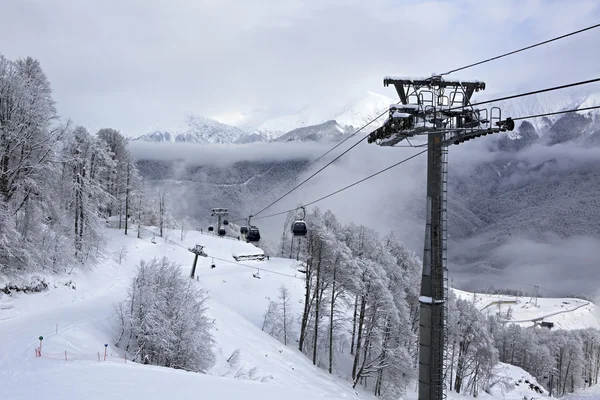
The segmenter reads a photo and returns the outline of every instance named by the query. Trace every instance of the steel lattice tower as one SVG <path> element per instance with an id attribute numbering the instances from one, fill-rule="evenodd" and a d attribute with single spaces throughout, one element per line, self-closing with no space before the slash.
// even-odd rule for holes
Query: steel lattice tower
<path id="1" fill-rule="evenodd" d="M 445 396 L 444 369 L 447 305 L 447 207 L 446 202 L 448 165 L 447 160 L 449 144 L 457 144 L 484 135 L 514 129 L 514 121 L 510 119 L 502 120 L 500 108 L 476 109 L 471 106 L 470 100 L 473 93 L 485 89 L 485 82 L 445 82 L 439 75 L 423 79 L 395 78 L 384 78 L 384 86 L 394 85 L 400 98 L 400 104 L 390 106 L 389 117 L 382 126 L 369 135 L 368 141 L 383 146 L 393 146 L 403 140 L 419 135 L 427 135 L 427 211 L 420 296 L 419 363 L 419 400 L 442 400 Z"/>

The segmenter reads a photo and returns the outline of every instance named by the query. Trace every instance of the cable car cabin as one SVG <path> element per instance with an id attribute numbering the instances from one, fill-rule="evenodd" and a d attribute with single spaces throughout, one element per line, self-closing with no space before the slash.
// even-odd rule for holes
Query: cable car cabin
<path id="1" fill-rule="evenodd" d="M 211 224 L 208 228 L 209 233 L 210 232 L 214 231 L 214 228 Z"/>
<path id="2" fill-rule="evenodd" d="M 248 233 L 248 229 L 247 226 L 241 226 L 240 229 L 240 233 L 242 234 L 246 234 Z"/>
<path id="3" fill-rule="evenodd" d="M 258 242 L 260 239 L 260 234 L 259 229 L 255 226 L 250 226 L 248 230 L 246 238 L 248 242 Z"/>
<path id="4" fill-rule="evenodd" d="M 223 225 L 229 225 L 229 222 L 226 218 L 223 222 Z"/>
<path id="5" fill-rule="evenodd" d="M 227 233 L 226 232 L 225 228 L 220 228 L 218 231 L 218 235 L 221 236 L 223 236 Z"/>
<path id="6" fill-rule="evenodd" d="M 292 232 L 294 236 L 306 236 L 307 232 L 307 227 L 305 221 L 301 220 L 296 220 L 292 225 Z"/>

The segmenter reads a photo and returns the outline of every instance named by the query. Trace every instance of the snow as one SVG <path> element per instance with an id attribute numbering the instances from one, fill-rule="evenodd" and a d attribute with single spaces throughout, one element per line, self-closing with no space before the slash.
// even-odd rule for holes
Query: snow
<path id="1" fill-rule="evenodd" d="M 239 399 L 301 399 L 325 397 L 335 399 L 359 397 L 350 385 L 316 367 L 292 346 L 287 347 L 261 331 L 262 318 L 270 299 L 275 297 L 279 286 L 284 283 L 291 290 L 295 312 L 299 312 L 303 281 L 294 268 L 295 261 L 273 258 L 264 262 L 245 261 L 243 265 L 234 263 L 232 254 L 255 254 L 263 252 L 251 244 L 190 231 L 183 242 L 169 243 L 158 237 L 156 245 L 150 242 L 151 235 L 139 240 L 114 229 L 106 229 L 109 240 L 109 254 L 127 245 L 129 258 L 121 266 L 109 259 L 93 270 L 56 277 L 51 282 L 52 289 L 39 294 L 2 295 L 0 314 L 6 318 L 0 322 L 0 384 L 5 399 L 25 399 L 42 397 L 46 399 L 78 398 L 95 399 L 115 397 L 133 399 L 202 398 Z M 125 361 L 122 351 L 113 347 L 114 327 L 113 305 L 124 298 L 129 282 L 140 259 L 165 256 L 184 265 L 181 273 L 189 274 L 194 255 L 185 249 L 201 244 L 210 257 L 199 257 L 197 269 L 198 283 L 209 290 L 211 317 L 215 319 L 214 334 L 218 345 L 217 364 L 209 376 Z M 241 365 L 232 369 L 225 360 L 237 349 L 241 349 Z M 44 336 L 41 358 L 36 358 L 34 348 L 39 344 L 37 337 Z M 98 362 L 98 352 L 103 361 L 104 343 L 108 343 L 108 362 Z M 212 271 L 209 264 L 213 261 L 210 255 L 226 261 L 214 260 L 217 267 Z M 251 276 L 260 267 L 261 280 Z M 75 289 L 64 285 L 70 281 L 75 283 Z M 178 237 L 174 230 L 172 237 Z"/>
<path id="2" fill-rule="evenodd" d="M 600 106 L 600 92 L 590 94 L 583 99 L 581 103 L 576 109 L 580 109 L 590 107 L 596 107 Z M 600 111 L 600 110 L 586 110 L 584 111 L 579 111 L 576 113 L 585 115 L 588 114 L 593 114 L 597 115 Z"/>
<path id="3" fill-rule="evenodd" d="M 303 279 L 295 261 L 271 257 L 268 261 L 245 261 L 237 264 L 232 256 L 262 254 L 262 250 L 245 242 L 192 231 L 181 242 L 177 231 L 171 232 L 172 243 L 158 237 L 155 245 L 150 242 L 151 234 L 146 233 L 141 240 L 135 238 L 135 228 L 130 236 L 123 235 L 123 231 L 107 228 L 108 247 L 107 259 L 93 270 L 81 271 L 46 278 L 51 290 L 35 294 L 0 295 L 0 382 L 3 398 L 14 399 L 44 398 L 49 400 L 68 398 L 187 399 L 197 398 L 287 400 L 322 398 L 335 399 L 364 398 L 372 396 L 353 390 L 349 382 L 314 366 L 308 358 L 296 350 L 295 344 L 286 346 L 261 331 L 260 327 L 269 302 L 276 299 L 278 286 L 284 284 L 290 289 L 294 314 L 302 310 Z M 123 351 L 112 346 L 115 332 L 114 304 L 124 299 L 131 278 L 140 259 L 166 256 L 171 260 L 182 264 L 182 273 L 188 276 L 194 256 L 187 249 L 203 245 L 208 257 L 199 257 L 196 272 L 198 279 L 197 284 L 207 289 L 210 297 L 210 316 L 214 321 L 214 333 L 217 344 L 217 365 L 206 375 L 135 363 L 126 360 Z M 512 400 L 522 399 L 524 394 L 534 395 L 530 389 L 521 384 L 506 394 L 495 388 L 494 397 L 481 392 L 481 399 L 502 398 Z M 498 368 L 514 383 L 521 379 L 533 380 L 518 367 L 500 364 Z M 489 306 L 493 301 L 515 299 L 511 297 L 477 295 L 479 307 Z M 543 313 L 556 311 L 545 300 L 552 300 L 552 304 L 565 299 L 538 299 L 539 310 Z M 232 368 L 226 361 L 236 349 L 241 349 L 240 365 Z M 115 255 L 124 245 L 128 250 L 128 258 L 120 265 L 114 261 Z M 409 400 L 416 399 L 415 385 L 411 384 L 403 398 Z M 41 358 L 34 356 L 40 334 L 44 337 Z M 520 311 L 515 307 L 515 315 L 522 319 L 530 311 Z M 449 392 L 448 399 L 464 399 L 464 396 Z M 107 362 L 104 361 L 104 343 L 108 343 Z M 459 295 L 473 298 L 471 293 L 454 291 Z M 251 277 L 259 269 L 261 280 Z M 213 261 L 216 269 L 209 268 Z M 588 321 L 579 315 L 584 324 Z M 570 322 L 575 327 L 576 318 Z"/>
<path id="4" fill-rule="evenodd" d="M 275 139 L 286 133 L 299 128 L 321 124 L 327 121 L 334 120 L 341 126 L 347 127 L 352 127 L 356 129 L 361 127 L 374 118 L 388 109 L 390 103 L 394 103 L 394 99 L 372 92 L 366 92 L 365 94 L 350 101 L 339 108 L 326 110 L 314 107 L 306 107 L 293 114 L 281 116 L 276 118 L 270 119 L 261 124 L 257 129 L 257 133 L 266 136 L 270 139 Z"/>
<path id="5" fill-rule="evenodd" d="M 187 118 L 185 127 L 178 129 L 174 132 L 159 130 L 140 136 L 132 140 L 140 140 L 152 142 L 169 142 L 171 143 L 180 142 L 206 144 L 213 144 L 217 143 L 222 144 L 233 143 L 239 141 L 249 134 L 241 129 L 233 126 L 221 123 L 217 121 L 199 116 L 191 116 Z"/>
<path id="6" fill-rule="evenodd" d="M 507 382 L 508 388 L 501 388 L 499 384 L 495 385 L 491 390 L 491 394 L 480 392 L 477 399 L 486 400 L 496 399 L 509 400 L 522 400 L 526 398 L 530 400 L 546 398 L 548 394 L 531 375 L 520 368 L 509 364 L 499 363 L 495 368 L 495 372 Z M 455 393 L 454 391 L 447 391 L 447 399 L 452 400 L 456 400 L 473 399 L 473 397 Z M 417 400 L 416 388 L 403 396 L 403 400 Z M 526 381 L 537 386 L 542 390 L 542 394 L 538 393 L 535 389 L 532 389 Z"/>
<path id="7" fill-rule="evenodd" d="M 600 398 L 600 385 L 594 385 L 594 386 L 581 390 L 579 390 L 572 394 L 567 395 L 561 399 L 566 400 L 592 400 Z"/>
<path id="8" fill-rule="evenodd" d="M 591 328 L 600 329 L 600 323 L 598 319 L 598 310 L 595 304 L 585 300 L 570 298 L 537 298 L 537 307 L 534 299 L 532 302 L 531 296 L 518 297 L 518 296 L 495 295 L 467 292 L 452 288 L 457 297 L 474 302 L 478 309 L 484 313 L 500 313 L 506 315 L 508 308 L 512 307 L 512 317 L 507 321 L 526 327 L 534 325 L 534 321 L 540 323 L 542 321 L 555 323 L 552 329 L 564 329 L 569 330 Z"/>
<path id="9" fill-rule="evenodd" d="M 444 300 L 438 300 L 434 301 L 432 297 L 426 296 L 420 296 L 419 298 L 419 302 L 422 303 L 433 304 L 434 302 L 437 304 L 445 303 L 444 302 Z"/>

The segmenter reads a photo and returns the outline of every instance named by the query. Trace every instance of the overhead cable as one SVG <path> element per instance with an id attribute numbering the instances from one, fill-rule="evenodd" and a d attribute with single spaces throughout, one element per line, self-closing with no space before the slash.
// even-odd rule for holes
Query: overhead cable
<path id="1" fill-rule="evenodd" d="M 587 31 L 600 27 L 600 23 L 588 27 L 544 41 L 512 51 L 490 58 L 471 64 L 458 68 L 449 71 L 438 75 L 441 76 L 447 75 L 469 68 L 493 61 L 498 59 L 534 48 L 540 46 L 572 36 Z"/>

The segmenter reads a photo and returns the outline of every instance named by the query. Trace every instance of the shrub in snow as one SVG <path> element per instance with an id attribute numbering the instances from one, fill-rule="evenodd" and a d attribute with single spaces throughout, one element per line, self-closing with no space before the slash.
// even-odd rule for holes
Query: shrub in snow
<path id="1" fill-rule="evenodd" d="M 204 372 L 215 364 L 215 356 L 213 352 L 214 340 L 210 330 L 210 324 L 205 314 L 207 297 L 205 292 L 198 287 L 196 282 L 186 278 L 181 274 L 179 266 L 165 258 L 159 260 L 155 258 L 149 262 L 141 261 L 136 275 L 131 284 L 126 300 L 117 305 L 117 313 L 120 321 L 119 336 L 116 341 L 116 345 L 135 355 L 133 359 L 173 368 Z"/>

